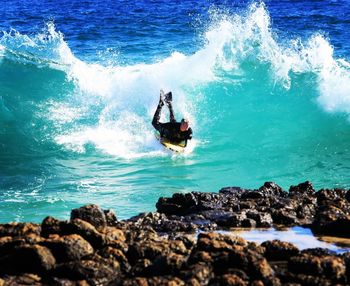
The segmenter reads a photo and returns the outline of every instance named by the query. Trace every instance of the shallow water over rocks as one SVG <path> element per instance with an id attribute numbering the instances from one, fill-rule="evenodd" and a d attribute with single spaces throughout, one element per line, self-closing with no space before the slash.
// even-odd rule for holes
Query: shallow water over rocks
<path id="1" fill-rule="evenodd" d="M 237 235 L 249 241 L 253 242 L 262 243 L 269 240 L 279 240 L 292 243 L 296 246 L 301 250 L 312 248 L 324 248 L 334 252 L 338 254 L 344 253 L 350 251 L 350 239 L 339 238 L 335 237 L 323 236 L 316 236 L 312 233 L 311 229 L 297 226 L 297 227 L 288 228 L 282 229 L 271 228 L 265 229 L 253 229 L 249 230 L 245 229 L 233 229 L 229 231 L 217 231 L 222 234 L 232 235 L 236 236 Z"/>

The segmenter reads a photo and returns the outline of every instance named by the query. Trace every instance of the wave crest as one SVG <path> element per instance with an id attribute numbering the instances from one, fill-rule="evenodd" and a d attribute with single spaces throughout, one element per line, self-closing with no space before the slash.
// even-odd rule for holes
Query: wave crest
<path id="1" fill-rule="evenodd" d="M 238 75 L 248 78 L 256 71 L 245 66 L 247 62 L 252 66 L 267 67 L 272 87 L 278 83 L 287 90 L 291 87 L 294 75 L 309 73 L 316 75 L 316 88 L 319 92 L 317 99 L 325 111 L 350 113 L 350 65 L 345 59 L 336 59 L 329 41 L 322 34 L 315 34 L 306 41 L 297 38 L 284 41 L 279 40 L 271 25 L 271 20 L 265 5 L 254 3 L 244 12 L 233 14 L 216 10 L 211 11 L 211 20 L 204 33 L 205 43 L 194 54 L 188 55 L 178 52 L 174 52 L 166 58 L 153 64 L 117 65 L 104 66 L 97 63 L 88 63 L 76 58 L 65 41 L 62 33 L 56 31 L 54 24 L 50 22 L 42 32 L 35 36 L 30 37 L 13 30 L 3 35 L 0 40 L 0 58 L 8 57 L 20 62 L 29 62 L 64 71 L 68 80 L 75 84 L 75 100 L 69 106 L 68 93 L 65 102 L 49 104 L 47 119 L 61 126 L 59 133 L 54 136 L 57 143 L 77 151 L 84 151 L 86 145 L 91 143 L 99 149 L 110 154 L 128 158 L 157 153 L 162 148 L 155 144 L 152 127 L 150 122 L 158 100 L 159 89 L 172 90 L 175 95 L 174 108 L 178 113 L 188 117 L 195 127 L 200 124 L 196 105 L 201 103 L 195 91 L 196 87 L 226 80 L 226 76 Z M 74 112 L 63 120 L 59 120 L 60 114 L 66 114 L 66 110 L 84 111 L 85 121 Z"/>

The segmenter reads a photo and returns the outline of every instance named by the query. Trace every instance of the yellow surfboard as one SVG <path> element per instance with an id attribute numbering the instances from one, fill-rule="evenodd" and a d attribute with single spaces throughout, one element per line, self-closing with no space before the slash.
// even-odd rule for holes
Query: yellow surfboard
<path id="1" fill-rule="evenodd" d="M 172 142 L 165 138 L 161 138 L 159 134 L 160 133 L 156 133 L 156 137 L 163 146 L 172 151 L 180 153 L 184 152 L 186 146 L 184 141 L 178 144 L 176 144 Z"/>

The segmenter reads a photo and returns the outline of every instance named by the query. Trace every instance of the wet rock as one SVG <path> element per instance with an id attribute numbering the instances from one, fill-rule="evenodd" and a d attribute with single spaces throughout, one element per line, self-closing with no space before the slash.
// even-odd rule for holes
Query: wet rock
<path id="1" fill-rule="evenodd" d="M 247 215 L 243 214 L 238 215 L 229 211 L 219 210 L 211 210 L 209 211 L 205 211 L 201 213 L 204 217 L 206 219 L 210 221 L 210 222 L 214 222 L 219 226 L 232 227 L 236 227 L 241 225 L 242 221 L 246 216 Z"/>
<path id="2" fill-rule="evenodd" d="M 317 256 L 304 253 L 297 256 L 292 257 L 289 261 L 289 269 L 293 272 L 300 274 L 303 274 L 315 276 L 323 276 L 332 281 L 337 281 L 343 284 L 346 278 L 346 266 L 344 261 L 342 258 L 334 256 Z"/>
<path id="3" fill-rule="evenodd" d="M 350 237 L 350 215 L 345 207 L 340 208 L 336 206 L 332 205 L 323 205 L 318 208 L 316 216 L 312 224 L 312 228 L 314 232 L 319 233 L 333 235 L 333 236 Z"/>
<path id="4" fill-rule="evenodd" d="M 250 210 L 246 212 L 247 219 L 248 218 L 252 219 L 257 222 L 257 227 L 271 227 L 273 222 L 272 218 L 270 214 L 265 212 L 259 212 L 255 210 Z"/>
<path id="5" fill-rule="evenodd" d="M 137 278 L 128 279 L 124 279 L 121 284 L 123 286 L 147 286 L 149 285 L 147 279 L 148 278 L 140 277 L 135 277 Z"/>
<path id="6" fill-rule="evenodd" d="M 221 188 L 219 191 L 219 193 L 229 195 L 234 197 L 235 198 L 239 199 L 243 193 L 247 192 L 247 190 L 239 187 L 224 187 L 226 188 Z"/>
<path id="7" fill-rule="evenodd" d="M 156 276 L 161 275 L 165 275 L 176 274 L 182 267 L 186 261 L 186 257 L 183 255 L 172 253 L 167 254 L 169 255 L 163 256 L 159 256 L 155 259 L 150 271 L 151 274 Z"/>
<path id="8" fill-rule="evenodd" d="M 243 219 L 238 226 L 244 227 L 247 228 L 254 228 L 257 226 L 257 222 L 254 219 L 248 218 L 244 219 Z"/>
<path id="9" fill-rule="evenodd" d="M 238 236 L 231 236 L 215 233 L 202 233 L 198 235 L 197 250 L 212 252 L 225 251 L 229 251 L 233 249 L 233 246 L 241 246 L 239 247 L 247 246 L 248 244 L 246 240 Z"/>
<path id="10" fill-rule="evenodd" d="M 147 281 L 148 285 L 151 286 L 165 285 L 174 286 L 183 286 L 186 284 L 180 278 L 176 277 L 168 277 L 164 276 L 166 277 L 157 277 L 149 278 Z"/>
<path id="11" fill-rule="evenodd" d="M 194 232 L 197 228 L 194 222 L 194 220 L 187 216 L 188 221 L 186 221 L 184 217 L 179 216 L 169 217 L 162 213 L 144 213 L 129 219 L 135 224 L 142 228 L 147 227 L 151 227 L 155 230 L 161 232 Z M 198 223 L 199 224 L 203 223 L 200 220 Z"/>
<path id="12" fill-rule="evenodd" d="M 169 248 L 168 244 L 164 241 L 143 241 L 141 242 L 137 242 L 129 246 L 129 248 L 127 254 L 128 259 L 132 265 L 134 263 L 138 260 L 141 259 L 148 259 L 152 261 L 153 260 L 158 256 L 167 255 L 165 254 L 169 253 Z"/>
<path id="13" fill-rule="evenodd" d="M 98 232 L 94 226 L 88 222 L 80 219 L 75 219 L 73 220 L 72 220 L 64 226 L 64 230 L 63 233 L 68 235 L 71 234 L 78 234 L 80 235 L 91 244 L 94 248 L 98 249 L 104 246 L 106 241 L 104 235 Z"/>
<path id="14" fill-rule="evenodd" d="M 272 213 L 273 222 L 276 224 L 282 224 L 280 225 L 290 226 L 295 225 L 298 223 L 297 214 L 292 210 L 282 209 L 278 209 L 280 210 L 273 210 Z"/>
<path id="15" fill-rule="evenodd" d="M 99 206 L 92 204 L 91 205 L 87 205 L 80 208 L 74 209 L 71 212 L 71 220 L 78 219 L 88 222 L 92 225 L 98 230 L 103 230 L 107 225 L 107 221 L 105 213 Z"/>
<path id="16" fill-rule="evenodd" d="M 212 266 L 204 263 L 198 263 L 192 265 L 181 271 L 180 276 L 183 280 L 188 281 L 189 286 L 190 285 L 208 285 L 209 282 L 213 275 Z"/>
<path id="17" fill-rule="evenodd" d="M 283 260 L 287 260 L 291 257 L 296 255 L 299 254 L 299 249 L 291 243 L 285 242 L 278 240 L 273 240 L 271 241 L 267 241 L 261 244 L 261 246 L 265 247 L 265 257 L 269 260 L 274 261 Z"/>
<path id="18" fill-rule="evenodd" d="M 128 272 L 129 271 L 131 267 L 125 254 L 122 250 L 114 248 L 110 246 L 108 246 L 98 252 L 98 254 L 102 257 L 109 259 L 115 260 L 119 263 L 121 267 L 124 272 Z"/>
<path id="19" fill-rule="evenodd" d="M 289 261 L 288 268 L 293 272 L 300 274 L 304 274 L 311 275 L 315 276 L 320 274 L 322 270 L 320 258 L 310 255 L 304 254 L 298 256 L 292 257 Z"/>
<path id="20" fill-rule="evenodd" d="M 49 285 L 60 286 L 88 286 L 92 285 L 90 284 L 85 280 L 81 280 L 75 281 L 77 280 L 71 280 L 62 278 L 52 277 L 49 282 Z"/>
<path id="21" fill-rule="evenodd" d="M 185 255 L 189 254 L 189 250 L 188 250 L 183 242 L 184 241 L 178 240 L 171 240 L 170 242 L 169 240 L 169 245 L 170 251 L 171 251 L 178 254 Z"/>
<path id="22" fill-rule="evenodd" d="M 284 192 L 276 183 L 267 182 L 257 190 L 247 190 L 236 187 L 222 188 L 219 193 L 206 193 L 194 192 L 187 194 L 175 194 L 170 198 L 160 198 L 157 205 L 158 212 L 144 213 L 124 221 L 118 221 L 113 212 L 104 210 L 92 204 L 72 211 L 71 221 L 61 221 L 51 217 L 45 218 L 41 225 L 29 224 L 12 224 L 0 225 L 0 283 L 7 283 L 7 279 L 21 279 L 30 272 L 41 280 L 25 278 L 33 284 L 64 285 L 275 285 L 348 285 L 350 280 L 350 259 L 348 254 L 338 255 L 323 249 L 311 249 L 300 251 L 292 244 L 276 240 L 265 242 L 261 245 L 248 242 L 244 239 L 225 232 L 213 232 L 203 233 L 202 230 L 227 230 L 231 227 L 265 227 L 310 224 L 317 233 L 337 234 L 350 238 L 349 228 L 350 208 L 348 191 L 338 189 L 332 190 L 324 189 L 316 193 L 311 183 L 307 182 L 291 187 L 289 193 Z"/>
<path id="23" fill-rule="evenodd" d="M 350 190 L 348 190 L 345 195 L 345 199 L 349 202 L 350 202 Z"/>
<path id="24" fill-rule="evenodd" d="M 50 216 L 47 216 L 43 221 L 41 225 L 41 235 L 45 237 L 47 237 L 51 234 L 62 234 L 62 228 L 64 223 L 61 221 Z"/>
<path id="25" fill-rule="evenodd" d="M 85 280 L 91 285 L 108 285 L 111 281 L 116 280 L 120 272 L 120 266 L 118 262 L 100 257 L 96 255 L 89 259 L 85 259 L 66 263 L 58 264 L 51 274 L 56 277 L 60 277 L 65 278 L 72 280 Z"/>
<path id="26" fill-rule="evenodd" d="M 241 195 L 241 198 L 244 199 L 251 199 L 255 200 L 258 199 L 262 199 L 264 198 L 264 194 L 262 192 L 255 190 L 250 190 L 246 192 Z"/>
<path id="27" fill-rule="evenodd" d="M 265 182 L 263 186 L 259 188 L 259 192 L 265 196 L 280 197 L 282 198 L 287 196 L 287 193 L 279 186 L 276 183 L 272 182 Z"/>
<path id="28" fill-rule="evenodd" d="M 332 201 L 340 199 L 344 199 L 346 194 L 346 190 L 340 189 L 322 189 L 316 193 L 318 204 L 321 204 L 325 202 L 326 201 Z"/>
<path id="29" fill-rule="evenodd" d="M 30 234 L 39 235 L 40 235 L 41 229 L 40 225 L 31 223 L 20 223 L 12 222 L 14 223 L 2 224 L 0 226 L 0 237 L 9 236 L 13 237 L 20 236 L 25 236 Z"/>
<path id="30" fill-rule="evenodd" d="M 41 274 L 46 272 L 50 270 L 55 267 L 56 261 L 50 250 L 48 248 L 38 245 L 26 245 L 17 247 L 10 253 L 4 256 L 0 257 L 0 274 L 17 274 L 26 272 L 29 273 Z"/>
<path id="31" fill-rule="evenodd" d="M 239 204 L 239 209 L 241 210 L 256 209 L 257 205 L 254 200 L 250 200 L 246 201 L 240 201 Z M 250 191 L 248 192 L 252 192 L 254 191 Z"/>
<path id="32" fill-rule="evenodd" d="M 192 252 L 189 257 L 187 262 L 188 262 L 189 265 L 197 264 L 198 263 L 211 264 L 213 261 L 213 259 L 209 252 L 205 251 L 197 250 L 196 251 L 192 251 Z"/>
<path id="33" fill-rule="evenodd" d="M 18 237 L 20 236 L 15 237 L 11 237 L 9 236 L 0 238 L 0 257 L 3 256 L 10 254 L 17 248 L 21 246 L 28 245 L 34 245 L 35 243 L 39 243 L 41 240 L 41 238 L 35 235 L 29 234 L 28 236 Z"/>
<path id="34" fill-rule="evenodd" d="M 341 280 L 342 280 L 343 283 L 345 280 L 346 271 L 346 267 L 343 259 L 333 256 L 327 256 L 322 259 L 321 265 L 323 270 L 323 274 L 328 278 L 334 281 Z"/>
<path id="35" fill-rule="evenodd" d="M 321 257 L 334 255 L 336 254 L 335 252 L 328 249 L 317 247 L 319 248 L 311 248 L 303 250 L 300 253 L 304 255 L 311 255 Z"/>
<path id="36" fill-rule="evenodd" d="M 116 226 L 117 222 L 118 222 L 115 212 L 113 210 L 109 209 L 110 210 L 103 210 L 106 220 L 108 226 Z"/>
<path id="37" fill-rule="evenodd" d="M 196 243 L 197 240 L 196 239 L 193 235 L 183 234 L 177 234 L 173 237 L 171 238 L 175 241 L 179 241 L 182 242 L 184 246 L 185 246 L 187 250 L 191 250 Z"/>
<path id="38" fill-rule="evenodd" d="M 216 286 L 245 286 L 249 284 L 247 283 L 249 282 L 245 281 L 238 276 L 234 274 L 226 274 L 213 279 L 210 283 L 211 285 Z"/>
<path id="39" fill-rule="evenodd" d="M 296 198 L 313 196 L 315 195 L 315 191 L 313 187 L 311 182 L 307 181 L 305 182 L 300 184 L 296 186 L 291 186 L 289 190 L 289 196 L 292 197 L 296 197 Z"/>
<path id="40" fill-rule="evenodd" d="M 301 204 L 296 207 L 296 215 L 298 220 L 302 222 L 302 224 L 307 225 L 305 224 L 309 225 L 313 222 L 316 211 L 316 206 L 313 204 Z"/>
<path id="41" fill-rule="evenodd" d="M 169 215 L 175 214 L 176 215 L 186 215 L 197 212 L 208 210 L 212 210 L 217 209 L 222 207 L 225 202 L 225 197 L 218 194 L 212 193 L 206 193 L 193 192 L 185 194 L 179 193 L 174 194 L 171 198 L 160 198 L 156 205 L 158 212 L 163 213 Z"/>
<path id="42" fill-rule="evenodd" d="M 79 235 L 74 234 L 60 237 L 56 235 L 51 236 L 50 238 L 40 244 L 49 248 L 59 263 L 74 260 L 78 260 L 88 255 L 93 254 L 94 250 L 90 244 L 84 239 Z"/>
<path id="43" fill-rule="evenodd" d="M 35 274 L 25 273 L 25 274 L 17 276 L 7 276 L 4 280 L 0 279 L 0 286 L 4 285 L 14 285 L 12 286 L 19 285 L 23 286 L 28 285 L 35 286 L 39 286 L 43 285 L 41 277 Z"/>
<path id="44" fill-rule="evenodd" d="M 270 278 L 274 275 L 274 271 L 273 270 L 267 261 L 264 257 L 254 252 L 248 251 L 248 258 L 249 264 L 247 270 L 251 278 L 256 279 L 261 279 L 265 280 Z"/>

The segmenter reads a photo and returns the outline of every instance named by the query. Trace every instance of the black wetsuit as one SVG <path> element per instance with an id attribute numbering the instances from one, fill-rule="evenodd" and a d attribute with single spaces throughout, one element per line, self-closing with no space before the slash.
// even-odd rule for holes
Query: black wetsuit
<path id="1" fill-rule="evenodd" d="M 192 138 L 192 130 L 190 127 L 189 129 L 185 131 L 181 131 L 180 128 L 181 123 L 176 121 L 173 110 L 171 102 L 167 104 L 169 109 L 170 115 L 170 122 L 165 123 L 161 123 L 159 122 L 160 118 L 160 114 L 164 103 L 160 101 L 157 108 L 152 121 L 152 124 L 156 130 L 158 130 L 161 138 L 164 138 L 175 144 L 179 144 L 183 141 L 185 146 L 186 146 L 188 140 Z"/>

